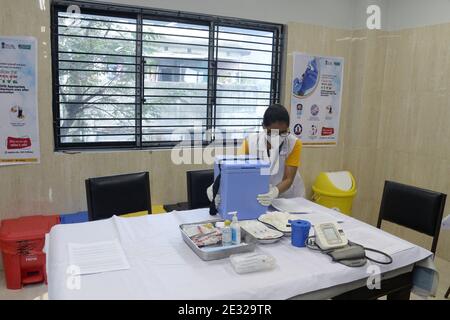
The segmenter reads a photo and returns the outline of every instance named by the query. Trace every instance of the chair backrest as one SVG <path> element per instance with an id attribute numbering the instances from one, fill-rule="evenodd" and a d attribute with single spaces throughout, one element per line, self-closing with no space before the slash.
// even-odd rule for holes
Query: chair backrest
<path id="1" fill-rule="evenodd" d="M 149 172 L 130 174 L 106 177 L 93 178 L 86 180 L 86 189 L 88 209 L 89 216 L 89 220 L 92 221 L 110 218 L 114 215 L 121 215 L 145 211 L 151 214 L 151 200 L 149 178 Z"/>
<path id="2" fill-rule="evenodd" d="M 207 208 L 211 204 L 207 196 L 206 191 L 209 186 L 213 184 L 214 180 L 214 170 L 202 170 L 198 171 L 187 171 L 187 185 L 188 201 L 189 209 Z"/>
<path id="3" fill-rule="evenodd" d="M 431 252 L 435 253 L 439 236 L 440 227 L 443 215 L 446 199 L 446 195 L 441 193 L 402 184 L 390 181 L 386 181 L 385 183 L 377 227 L 380 228 L 383 219 L 428 235 L 433 237 L 433 242 Z"/>

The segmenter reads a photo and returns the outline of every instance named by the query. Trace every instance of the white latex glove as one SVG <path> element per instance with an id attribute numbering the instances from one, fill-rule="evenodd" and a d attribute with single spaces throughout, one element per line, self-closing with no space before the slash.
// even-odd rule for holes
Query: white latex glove
<path id="1" fill-rule="evenodd" d="M 277 187 L 270 186 L 270 188 L 269 192 L 265 194 L 261 194 L 257 196 L 257 199 L 260 204 L 267 207 L 271 205 L 274 199 L 276 199 L 279 195 L 279 191 Z"/>
<path id="2" fill-rule="evenodd" d="M 207 196 L 210 202 L 213 200 L 213 185 L 211 185 L 207 190 Z M 220 204 L 221 198 L 219 192 L 216 196 L 215 201 L 216 208 L 218 208 Z"/>

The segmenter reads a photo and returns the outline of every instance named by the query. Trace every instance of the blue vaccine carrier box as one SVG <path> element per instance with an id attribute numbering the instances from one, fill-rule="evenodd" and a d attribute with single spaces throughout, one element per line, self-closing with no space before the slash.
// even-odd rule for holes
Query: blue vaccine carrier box
<path id="1" fill-rule="evenodd" d="M 256 219 L 267 211 L 267 207 L 261 205 L 257 200 L 257 195 L 269 192 L 270 170 L 270 164 L 268 161 L 260 160 L 255 157 L 243 156 L 220 156 L 215 158 L 214 174 L 216 179 L 221 174 L 219 193 L 221 197 L 221 201 L 218 210 L 219 215 L 224 219 L 231 220 L 230 212 L 237 212 L 238 220 L 251 220 Z"/>

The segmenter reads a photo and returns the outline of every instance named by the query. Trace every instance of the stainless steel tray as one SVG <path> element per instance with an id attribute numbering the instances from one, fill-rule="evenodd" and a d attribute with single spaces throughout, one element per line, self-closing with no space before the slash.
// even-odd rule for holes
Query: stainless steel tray
<path id="1" fill-rule="evenodd" d="M 225 220 L 211 220 L 187 224 L 183 224 L 179 226 L 181 234 L 183 239 L 186 243 L 202 260 L 207 261 L 223 259 L 228 257 L 233 254 L 251 252 L 255 250 L 257 244 L 257 240 L 253 236 L 243 229 L 241 227 L 241 241 L 242 245 L 238 247 L 224 247 L 220 244 L 214 246 L 210 246 L 207 248 L 217 248 L 217 250 L 211 251 L 204 250 L 204 248 L 199 248 L 186 234 L 183 229 L 186 226 L 220 222 Z"/>

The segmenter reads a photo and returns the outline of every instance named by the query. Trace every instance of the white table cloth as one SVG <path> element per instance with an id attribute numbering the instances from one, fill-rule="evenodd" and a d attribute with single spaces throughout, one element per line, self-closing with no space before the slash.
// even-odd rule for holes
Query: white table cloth
<path id="1" fill-rule="evenodd" d="M 235 274 L 229 259 L 206 262 L 201 260 L 183 241 L 179 229 L 181 223 L 198 222 L 211 219 L 206 208 L 192 211 L 178 212 L 134 218 L 124 218 L 114 217 L 107 220 L 71 225 L 57 225 L 52 229 L 47 242 L 49 299 L 287 299 L 367 278 L 369 274 L 368 267 L 375 264 L 371 262 L 360 268 L 351 268 L 332 262 L 328 256 L 305 248 L 292 247 L 289 236 L 277 243 L 268 245 L 259 245 L 257 249 L 276 258 L 277 266 L 274 270 L 243 275 Z M 122 245 L 131 268 L 127 270 L 80 276 L 79 288 L 67 284 L 73 280 L 70 274 L 68 255 L 68 243 L 89 243 L 97 241 L 107 241 L 118 239 Z M 412 248 L 393 254 L 394 262 L 390 265 L 378 265 L 383 274 L 397 270 L 402 270 L 428 258 L 433 254 L 427 250 L 412 244 Z M 344 221 L 343 226 L 345 232 L 351 235 L 351 230 L 364 228 L 389 237 L 393 236 L 364 223 L 303 199 L 299 199 L 299 206 L 334 215 Z M 406 242 L 398 238 L 394 239 L 400 244 Z"/>

